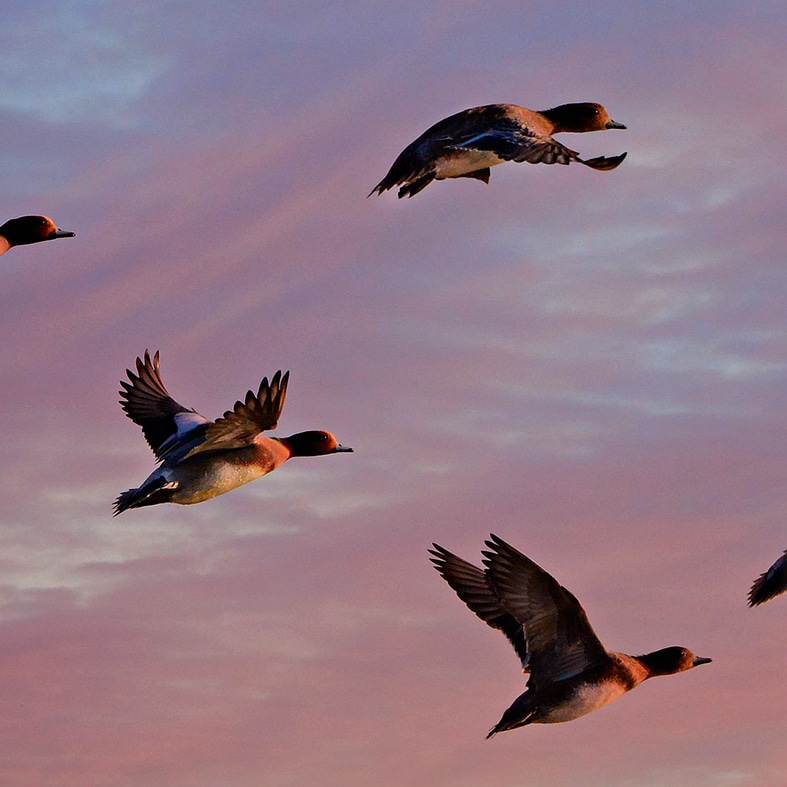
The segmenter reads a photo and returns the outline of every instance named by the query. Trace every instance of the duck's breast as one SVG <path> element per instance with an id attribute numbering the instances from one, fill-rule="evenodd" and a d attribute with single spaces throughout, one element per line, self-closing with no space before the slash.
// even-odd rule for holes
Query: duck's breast
<path id="1" fill-rule="evenodd" d="M 173 502 L 195 503 L 212 498 L 236 488 L 269 473 L 288 458 L 281 453 L 286 451 L 279 442 L 267 439 L 243 448 L 228 451 L 200 454 L 184 461 L 166 472 L 166 477 L 178 482 L 178 489 L 173 496 Z"/>

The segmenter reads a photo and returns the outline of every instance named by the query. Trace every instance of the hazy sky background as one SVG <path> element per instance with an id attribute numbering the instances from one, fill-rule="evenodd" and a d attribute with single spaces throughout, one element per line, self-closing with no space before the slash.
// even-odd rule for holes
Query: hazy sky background
<path id="1" fill-rule="evenodd" d="M 4 4 L 0 97 L 1 219 L 44 212 L 77 238 L 12 250 L 0 259 L 0 464 L 0 682 L 0 781 L 4 785 L 231 787 L 319 785 L 598 787 L 778 787 L 787 772 L 786 597 L 750 611 L 745 604 L 750 583 L 787 548 L 787 268 L 786 264 L 787 8 L 783 2 L 499 2 L 26 2 Z M 535 726 L 483 739 L 525 683 L 506 639 L 475 619 L 430 566 L 426 551 L 433 540 L 475 562 L 488 532 L 495 532 L 538 562 L 579 597 L 604 644 L 634 655 L 677 643 L 715 661 L 691 673 L 653 680 L 606 708 L 569 724 Z M 327 428 L 355 454 L 293 460 L 271 476 L 199 506 L 160 506 L 111 517 L 112 500 L 153 470 L 153 454 L 117 404 L 118 382 L 144 348 L 160 349 L 163 378 L 174 398 L 213 419 L 280 367 L 292 374 L 279 434 Z M 629 130 L 561 137 L 584 156 L 629 154 L 616 171 L 508 164 L 493 169 L 489 186 L 468 179 L 434 184 L 411 200 L 366 197 L 403 147 L 439 118 L 473 105 L 508 101 L 536 109 L 582 100 L 599 101 Z"/>

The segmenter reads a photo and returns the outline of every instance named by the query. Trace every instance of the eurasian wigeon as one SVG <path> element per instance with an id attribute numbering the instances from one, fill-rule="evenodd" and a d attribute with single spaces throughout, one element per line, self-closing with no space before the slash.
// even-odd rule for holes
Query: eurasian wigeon
<path id="1" fill-rule="evenodd" d="M 765 572 L 754 582 L 748 596 L 749 606 L 759 605 L 787 591 L 787 551 Z"/>
<path id="2" fill-rule="evenodd" d="M 517 698 L 486 737 L 533 723 L 554 723 L 571 721 L 604 706 L 650 677 L 681 672 L 712 660 L 694 655 L 684 647 L 669 647 L 637 657 L 606 650 L 590 625 L 584 610 L 576 598 L 538 565 L 494 534 L 485 543 L 489 550 L 482 551 L 485 570 L 477 569 L 436 544 L 430 552 L 435 567 L 454 589 L 461 588 L 460 598 L 485 621 L 507 633 L 529 673 L 526 692 Z M 518 623 L 526 640 L 527 659 L 522 659 L 522 641 L 510 635 L 512 619 Z"/>
<path id="3" fill-rule="evenodd" d="M 353 451 L 337 443 L 334 435 L 324 431 L 307 431 L 287 437 L 266 437 L 261 432 L 275 429 L 284 404 L 289 375 L 278 370 L 270 381 L 263 379 L 256 394 L 249 390 L 243 402 L 237 401 L 232 409 L 213 422 L 179 404 L 170 396 L 161 379 L 158 352 L 151 358 L 146 349 L 144 359 L 136 358 L 137 373 L 127 370 L 130 383 L 121 380 L 121 406 L 131 420 L 140 426 L 160 465 L 139 487 L 122 493 L 114 503 L 114 516 L 128 509 L 164 503 L 195 504 L 222 494 L 271 472 L 293 456 L 312 456 Z"/>
<path id="4" fill-rule="evenodd" d="M 25 216 L 9 220 L 0 227 L 0 256 L 15 246 L 26 245 L 59 238 L 74 237 L 76 233 L 59 229 L 49 217 L 43 216 Z"/>
<path id="5" fill-rule="evenodd" d="M 508 161 L 553 164 L 567 164 L 574 160 L 596 170 L 612 170 L 624 160 L 626 153 L 611 158 L 599 157 L 583 161 L 577 153 L 553 139 L 552 134 L 567 132 L 586 132 L 610 129 L 626 129 L 624 125 L 611 120 L 605 108 L 597 103 L 570 103 L 539 112 L 511 104 L 494 104 L 470 108 L 439 121 L 406 147 L 397 158 L 386 176 L 368 195 L 379 194 L 399 185 L 398 198 L 414 196 L 434 180 L 465 177 L 489 183 L 490 167 Z"/>

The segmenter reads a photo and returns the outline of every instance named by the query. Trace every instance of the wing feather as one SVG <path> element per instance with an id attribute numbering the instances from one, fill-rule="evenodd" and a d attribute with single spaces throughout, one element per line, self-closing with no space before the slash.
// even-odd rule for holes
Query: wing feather
<path id="1" fill-rule="evenodd" d="M 264 431 L 275 429 L 284 404 L 289 377 L 289 371 L 282 376 L 281 371 L 276 371 L 270 382 L 264 377 L 257 393 L 249 390 L 244 401 L 236 401 L 233 409 L 225 412 L 223 416 L 208 426 L 204 441 L 189 452 L 188 456 L 210 451 L 227 450 L 245 447 L 253 442 L 257 435 Z"/>
<path id="2" fill-rule="evenodd" d="M 523 626 L 504 607 L 493 585 L 490 583 L 486 572 L 452 553 L 437 544 L 433 544 L 434 549 L 430 550 L 431 560 L 436 569 L 457 595 L 477 616 L 491 627 L 501 631 L 513 646 L 520 660 L 523 670 L 527 669 L 529 656 Z"/>
<path id="3" fill-rule="evenodd" d="M 148 349 L 144 354 L 144 359 L 136 358 L 136 373 L 126 370 L 130 382 L 121 381 L 120 402 L 122 408 L 130 419 L 142 428 L 144 436 L 159 461 L 166 459 L 180 444 L 182 437 L 186 436 L 190 438 L 197 435 L 195 431 L 204 428 L 209 422 L 194 410 L 186 408 L 171 397 L 161 379 L 158 350 L 151 359 Z"/>
<path id="4" fill-rule="evenodd" d="M 485 543 L 488 548 L 483 553 L 490 581 L 508 612 L 523 625 L 530 654 L 531 680 L 547 684 L 573 676 L 601 662 L 608 653 L 593 630 L 579 601 L 538 565 L 493 534 Z"/>

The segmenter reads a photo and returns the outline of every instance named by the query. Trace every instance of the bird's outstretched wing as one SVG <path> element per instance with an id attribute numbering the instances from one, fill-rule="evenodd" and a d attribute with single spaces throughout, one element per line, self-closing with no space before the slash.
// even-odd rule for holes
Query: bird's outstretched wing
<path id="1" fill-rule="evenodd" d="M 570 677 L 597 664 L 607 656 L 607 652 L 593 630 L 579 601 L 538 565 L 492 533 L 486 544 L 483 563 L 487 568 L 489 578 L 507 611 L 523 625 L 530 655 L 531 681 L 548 684 Z"/>
<path id="2" fill-rule="evenodd" d="M 523 670 L 527 670 L 529 656 L 523 626 L 503 606 L 485 571 L 475 566 L 445 549 L 437 544 L 433 544 L 433 549 L 429 550 L 432 562 L 436 569 L 463 602 L 482 620 L 492 627 L 501 631 L 513 646 L 520 660 Z"/>
<path id="3" fill-rule="evenodd" d="M 282 375 L 281 371 L 276 371 L 269 384 L 267 377 L 263 379 L 256 394 L 249 389 L 244 401 L 236 401 L 234 407 L 208 426 L 204 441 L 195 447 L 188 453 L 188 457 L 205 452 L 241 448 L 252 443 L 259 433 L 276 428 L 284 404 L 289 376 L 289 371 Z"/>
<path id="4" fill-rule="evenodd" d="M 209 421 L 195 411 L 182 406 L 170 396 L 161 379 L 158 350 L 152 358 L 146 349 L 144 359 L 136 358 L 136 373 L 126 370 L 130 382 L 121 381 L 120 404 L 129 418 L 142 428 L 145 437 L 158 460 L 163 461 L 186 442 L 200 438 Z"/>

